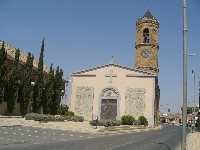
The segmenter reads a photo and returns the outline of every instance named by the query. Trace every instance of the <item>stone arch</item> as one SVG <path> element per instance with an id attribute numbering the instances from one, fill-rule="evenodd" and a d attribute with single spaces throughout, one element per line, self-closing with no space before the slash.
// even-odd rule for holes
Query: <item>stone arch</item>
<path id="1" fill-rule="evenodd" d="M 108 88 L 104 88 L 101 92 L 99 98 L 99 115 L 100 119 L 106 120 L 108 119 L 115 119 L 119 118 L 120 112 L 120 94 L 118 90 L 119 89 L 117 89 L 113 87 L 106 87 Z M 104 116 L 106 112 L 107 110 L 107 115 L 109 115 L 110 112 L 110 118 L 107 116 Z"/>

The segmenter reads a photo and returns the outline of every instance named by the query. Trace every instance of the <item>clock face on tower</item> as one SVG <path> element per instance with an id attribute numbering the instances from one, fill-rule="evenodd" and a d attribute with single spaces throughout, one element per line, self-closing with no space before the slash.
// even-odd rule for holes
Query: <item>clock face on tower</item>
<path id="1" fill-rule="evenodd" d="M 144 49 L 144 51 L 143 49 L 141 53 L 142 57 L 143 57 L 147 59 L 151 57 L 151 55 L 152 55 L 150 50 L 148 49 Z"/>

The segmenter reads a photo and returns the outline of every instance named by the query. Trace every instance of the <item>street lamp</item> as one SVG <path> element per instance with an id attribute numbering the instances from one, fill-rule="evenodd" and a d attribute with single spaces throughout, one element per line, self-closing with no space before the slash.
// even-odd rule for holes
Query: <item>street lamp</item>
<path id="1" fill-rule="evenodd" d="M 33 81 L 31 81 L 31 88 L 32 86 L 31 93 L 31 98 L 28 105 L 27 110 L 28 113 L 31 113 L 32 111 L 32 106 L 33 102 L 32 97 L 33 99 L 33 92 L 34 94 L 33 89 L 34 85 L 35 87 L 35 82 Z"/>
<path id="2" fill-rule="evenodd" d="M 35 82 L 33 81 L 31 81 L 31 86 L 34 86 L 35 84 Z"/>

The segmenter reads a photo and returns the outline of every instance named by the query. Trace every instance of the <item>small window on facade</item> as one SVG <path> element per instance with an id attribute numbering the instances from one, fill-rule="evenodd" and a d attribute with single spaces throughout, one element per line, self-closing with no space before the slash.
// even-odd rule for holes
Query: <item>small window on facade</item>
<path id="1" fill-rule="evenodd" d="M 146 27 L 143 31 L 143 43 L 149 43 L 150 41 L 149 33 L 149 29 L 147 28 Z"/>

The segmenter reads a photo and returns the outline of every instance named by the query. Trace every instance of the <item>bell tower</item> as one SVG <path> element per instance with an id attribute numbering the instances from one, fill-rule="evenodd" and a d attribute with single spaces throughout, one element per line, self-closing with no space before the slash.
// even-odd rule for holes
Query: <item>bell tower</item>
<path id="1" fill-rule="evenodd" d="M 139 69 L 152 72 L 158 74 L 159 70 L 158 63 L 158 52 L 159 48 L 158 41 L 159 23 L 155 17 L 153 16 L 149 10 L 147 10 L 144 15 L 144 16 L 138 19 L 136 23 L 136 43 L 135 41 L 136 57 L 135 68 L 138 69 Z"/>

